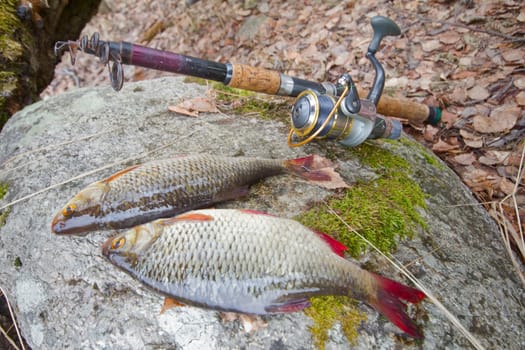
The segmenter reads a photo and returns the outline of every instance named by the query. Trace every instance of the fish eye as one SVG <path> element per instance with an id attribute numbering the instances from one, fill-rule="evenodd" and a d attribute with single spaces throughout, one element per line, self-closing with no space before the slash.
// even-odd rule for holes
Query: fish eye
<path id="1" fill-rule="evenodd" d="M 75 204 L 70 204 L 72 205 L 69 205 L 62 210 L 62 215 L 67 218 L 71 217 L 74 213 L 76 211 L 77 207 Z"/>
<path id="2" fill-rule="evenodd" d="M 125 237 L 119 237 L 121 238 L 116 239 L 112 242 L 111 249 L 114 250 L 118 249 L 122 247 L 126 241 Z"/>

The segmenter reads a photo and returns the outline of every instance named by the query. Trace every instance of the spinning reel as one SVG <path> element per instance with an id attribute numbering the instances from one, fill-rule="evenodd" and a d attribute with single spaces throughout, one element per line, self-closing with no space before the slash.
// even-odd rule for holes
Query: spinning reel
<path id="1" fill-rule="evenodd" d="M 293 147 L 301 146 L 315 139 L 335 139 L 345 146 L 356 146 L 368 139 L 382 138 L 395 139 L 400 137 L 402 126 L 399 121 L 382 116 L 376 112 L 376 108 L 383 91 L 385 79 L 384 69 L 375 57 L 376 52 L 383 37 L 400 35 L 401 31 L 395 22 L 385 17 L 377 16 L 372 18 L 371 23 L 374 32 L 372 40 L 368 48 L 366 56 L 371 62 L 375 70 L 376 74 L 372 88 L 366 99 L 360 99 L 356 86 L 349 74 L 343 74 L 338 80 L 332 90 L 343 92 L 337 96 L 308 89 L 299 94 L 292 108 L 291 123 L 291 128 L 288 138 L 288 144 Z M 291 141 L 294 135 L 304 139 L 296 142 Z"/>

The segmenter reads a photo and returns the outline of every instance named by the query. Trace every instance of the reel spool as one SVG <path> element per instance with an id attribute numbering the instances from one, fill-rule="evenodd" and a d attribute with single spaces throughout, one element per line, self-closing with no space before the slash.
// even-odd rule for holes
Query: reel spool
<path id="1" fill-rule="evenodd" d="M 351 147 L 357 146 L 367 139 L 379 138 L 398 139 L 401 133 L 402 126 L 399 121 L 385 118 L 377 114 L 374 104 L 367 100 L 361 100 L 359 113 L 352 113 L 347 107 L 348 98 L 344 92 L 336 102 L 335 97 L 310 90 L 306 90 L 299 95 L 292 109 L 291 118 L 291 128 L 288 138 L 288 146 L 297 147 L 305 145 L 315 139 L 334 139 L 346 146 Z M 303 139 L 297 142 L 292 142 L 293 134 Z"/>

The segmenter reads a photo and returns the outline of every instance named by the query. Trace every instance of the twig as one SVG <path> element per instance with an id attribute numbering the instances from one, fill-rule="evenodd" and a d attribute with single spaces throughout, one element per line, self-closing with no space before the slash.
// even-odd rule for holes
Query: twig
<path id="1" fill-rule="evenodd" d="M 517 37 L 492 30 L 474 27 L 460 23 L 443 20 L 433 19 L 429 19 L 423 16 L 417 15 L 415 16 L 419 21 L 427 23 L 438 23 L 455 27 L 465 28 L 471 31 L 478 32 L 486 34 L 503 38 L 512 42 L 518 42 L 525 43 L 525 38 L 521 37 Z"/>
<path id="2" fill-rule="evenodd" d="M 4 297 L 6 301 L 10 315 L 17 334 L 22 350 L 25 350 L 23 339 L 20 332 L 15 318 L 14 313 L 8 299 L 7 295 L 4 291 L 2 287 L 0 285 L 0 291 Z M 16 350 L 21 350 L 8 335 L 3 329 L 4 328 L 0 327 L 0 331 L 6 338 L 10 343 Z"/>

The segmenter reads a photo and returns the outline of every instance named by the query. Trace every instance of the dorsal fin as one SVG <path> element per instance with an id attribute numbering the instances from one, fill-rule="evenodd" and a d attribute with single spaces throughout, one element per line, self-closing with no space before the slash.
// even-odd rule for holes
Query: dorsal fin
<path id="1" fill-rule="evenodd" d="M 163 219 L 161 223 L 165 225 L 169 225 L 175 223 L 175 222 L 186 221 L 211 221 L 214 219 L 213 216 L 197 212 L 189 212 L 171 218 Z"/>
<path id="2" fill-rule="evenodd" d="M 344 252 L 349 249 L 345 246 L 345 245 L 334 238 L 325 233 L 318 231 L 313 230 L 313 233 L 314 232 L 318 235 L 329 245 L 333 252 L 342 257 L 344 256 Z"/>
<path id="3" fill-rule="evenodd" d="M 141 165 L 139 164 L 138 164 L 119 171 L 115 173 L 103 180 L 101 182 L 108 183 L 125 174 L 139 167 Z"/>

